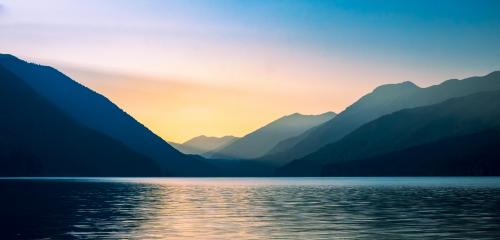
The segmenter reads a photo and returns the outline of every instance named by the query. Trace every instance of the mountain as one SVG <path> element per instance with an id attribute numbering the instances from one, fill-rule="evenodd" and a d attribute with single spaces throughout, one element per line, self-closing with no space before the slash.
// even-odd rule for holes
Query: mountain
<path id="1" fill-rule="evenodd" d="M 381 117 L 362 126 L 338 141 L 322 148 L 318 151 L 288 164 L 279 170 L 280 174 L 289 175 L 319 175 L 323 165 L 331 164 L 369 158 L 388 153 L 450 137 L 465 135 L 490 129 L 500 129 L 500 91 L 479 93 L 459 98 L 454 98 L 438 104 L 427 106 L 401 110 Z"/>
<path id="2" fill-rule="evenodd" d="M 278 143 L 284 140 L 301 134 L 307 130 L 334 118 L 336 114 L 332 112 L 327 112 L 319 115 L 304 115 L 296 113 L 282 117 L 237 140 L 231 144 L 217 151 L 210 153 L 210 158 L 237 159 L 250 159 L 257 158 L 263 155 L 271 149 Z"/>
<path id="3" fill-rule="evenodd" d="M 163 171 L 178 176 L 203 175 L 207 172 L 211 172 L 211 166 L 195 157 L 184 155 L 173 148 L 163 140 L 103 96 L 76 82 L 55 69 L 50 67 L 29 63 L 7 54 L 0 54 L 0 65 L 28 84 L 38 94 L 60 109 L 81 124 L 106 135 L 124 144 L 135 151 L 156 161 Z"/>
<path id="4" fill-rule="evenodd" d="M 232 136 L 214 137 L 210 137 L 203 135 L 196 137 L 191 139 L 181 144 L 169 142 L 169 144 L 175 148 L 179 151 L 185 154 L 195 154 L 203 156 L 208 152 L 218 150 L 223 148 L 227 146 L 237 140 L 239 138 Z"/>
<path id="5" fill-rule="evenodd" d="M 406 82 L 395 84 L 382 85 L 360 99 L 346 109 L 333 119 L 294 138 L 281 142 L 264 157 L 268 159 L 279 159 L 294 160 L 305 156 L 317 150 L 326 145 L 337 141 L 362 125 L 379 117 L 399 110 L 434 104 L 444 101 L 451 98 L 464 96 L 483 91 L 497 90 L 500 89 L 500 71 L 496 71 L 482 77 L 473 77 L 461 80 L 451 79 L 440 84 L 425 88 L 421 88 L 410 82 Z"/>
<path id="6" fill-rule="evenodd" d="M 0 176 L 158 176 L 162 173 L 156 162 L 149 158 L 132 150 L 120 142 L 81 124 L 38 94 L 22 80 L 0 65 L 0 111 L 2 116 L 0 120 Z"/>
<path id="7" fill-rule="evenodd" d="M 497 130 L 487 130 L 480 132 L 466 135 L 447 138 L 430 143 L 424 144 L 385 154 L 365 159 L 329 164 L 322 169 L 322 175 L 327 176 L 496 176 L 500 175 L 500 132 Z"/>

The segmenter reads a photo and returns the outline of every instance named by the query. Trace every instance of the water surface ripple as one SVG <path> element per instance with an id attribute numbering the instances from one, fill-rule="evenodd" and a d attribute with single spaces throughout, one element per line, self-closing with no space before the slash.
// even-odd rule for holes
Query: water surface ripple
<path id="1" fill-rule="evenodd" d="M 500 239 L 500 178 L 184 178 L 52 178 L 38 179 L 0 179 L 1 206 L 1 239 Z"/>

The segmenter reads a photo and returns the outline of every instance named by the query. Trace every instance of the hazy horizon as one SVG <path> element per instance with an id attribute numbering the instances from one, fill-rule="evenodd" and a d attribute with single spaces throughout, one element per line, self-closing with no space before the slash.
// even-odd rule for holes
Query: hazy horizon
<path id="1" fill-rule="evenodd" d="M 411 81 L 422 87 L 437 84 L 448 79 L 481 76 L 500 69 L 500 49 L 497 45 L 500 40 L 500 16 L 494 11 L 500 7 L 498 1 L 444 1 L 437 3 L 429 1 L 372 1 L 327 1 L 250 1 L 246 2 L 226 1 L 148 1 L 144 2 L 124 1 L 84 1 L 0 1 L 0 53 L 8 53 L 39 64 L 54 66 L 79 82 L 106 96 L 167 141 L 182 142 L 198 135 L 217 136 L 231 135 L 242 136 L 282 116 L 297 112 L 305 114 L 318 114 L 329 111 L 340 112 L 357 99 L 381 84 Z"/>

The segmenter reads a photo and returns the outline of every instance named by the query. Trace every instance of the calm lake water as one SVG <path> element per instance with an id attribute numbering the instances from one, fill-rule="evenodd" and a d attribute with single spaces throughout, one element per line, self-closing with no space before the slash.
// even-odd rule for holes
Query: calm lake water
<path id="1" fill-rule="evenodd" d="M 500 178 L 140 178 L 38 178 L 34 179 L 0 179 L 1 206 L 0 239 L 352 239 L 500 239 Z"/>

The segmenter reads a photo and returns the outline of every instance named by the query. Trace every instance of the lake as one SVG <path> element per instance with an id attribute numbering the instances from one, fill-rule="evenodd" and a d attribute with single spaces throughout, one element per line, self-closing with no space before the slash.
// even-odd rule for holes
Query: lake
<path id="1" fill-rule="evenodd" d="M 1 239 L 445 239 L 500 239 L 500 178 L 440 177 L 394 178 L 17 178 L 0 180 Z"/>

